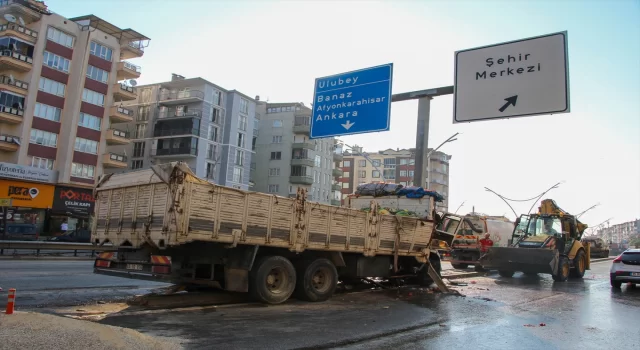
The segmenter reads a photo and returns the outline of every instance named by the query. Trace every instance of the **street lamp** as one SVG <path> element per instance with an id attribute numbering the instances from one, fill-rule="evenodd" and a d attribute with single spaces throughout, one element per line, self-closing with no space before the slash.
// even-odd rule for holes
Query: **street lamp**
<path id="1" fill-rule="evenodd" d="M 427 153 L 426 159 L 427 161 L 427 165 L 426 169 L 427 173 L 426 190 L 430 189 L 431 176 L 430 171 L 431 167 L 430 166 L 430 158 L 431 154 L 435 152 L 443 146 L 444 144 L 455 141 L 457 140 L 456 136 L 460 134 L 461 133 L 456 133 L 450 137 L 440 144 L 439 146 Z"/>
<path id="2" fill-rule="evenodd" d="M 465 201 L 463 201 L 459 206 L 454 213 L 455 214 L 457 214 L 458 210 L 465 204 Z"/>

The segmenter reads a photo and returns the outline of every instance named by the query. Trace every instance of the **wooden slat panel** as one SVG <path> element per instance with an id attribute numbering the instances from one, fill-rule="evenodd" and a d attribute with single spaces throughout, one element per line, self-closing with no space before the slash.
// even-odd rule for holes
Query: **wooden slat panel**
<path id="1" fill-rule="evenodd" d="M 248 204 L 246 220 L 245 241 L 254 244 L 265 244 L 267 241 L 267 237 L 269 221 L 270 202 L 272 196 L 266 195 L 261 195 L 257 193 L 250 193 L 247 198 Z"/>

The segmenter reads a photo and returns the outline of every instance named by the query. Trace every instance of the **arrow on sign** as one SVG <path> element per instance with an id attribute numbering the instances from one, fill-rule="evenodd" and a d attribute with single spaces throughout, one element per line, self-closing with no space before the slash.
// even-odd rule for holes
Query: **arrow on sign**
<path id="1" fill-rule="evenodd" d="M 508 102 L 502 106 L 499 110 L 500 112 L 504 112 L 509 106 L 510 105 L 516 106 L 516 102 L 518 97 L 518 95 L 514 95 L 514 96 L 507 98 L 504 100 Z"/>
<path id="2" fill-rule="evenodd" d="M 347 130 L 348 130 L 356 123 L 351 123 L 348 119 L 347 122 L 344 124 L 340 124 Z"/>

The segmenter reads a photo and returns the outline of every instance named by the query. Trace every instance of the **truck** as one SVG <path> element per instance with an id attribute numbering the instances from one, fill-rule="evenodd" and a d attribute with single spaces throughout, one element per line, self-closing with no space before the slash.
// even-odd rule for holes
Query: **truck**
<path id="1" fill-rule="evenodd" d="M 473 264 L 475 270 L 479 271 L 483 270 L 478 261 L 481 255 L 480 245 L 479 240 L 484 238 L 487 232 L 495 247 L 506 247 L 510 244 L 512 235 L 514 228 L 514 223 L 505 217 L 499 216 L 491 216 L 474 212 L 468 214 L 461 218 L 461 222 L 451 244 L 451 248 L 446 257 L 442 260 L 450 262 L 453 268 L 458 269 L 464 269 Z"/>
<path id="2" fill-rule="evenodd" d="M 512 237 L 512 244 L 507 247 L 492 247 L 480 258 L 479 262 L 483 268 L 498 270 L 501 277 L 508 278 L 513 276 L 515 272 L 522 272 L 527 275 L 535 275 L 539 273 L 550 274 L 555 282 L 563 282 L 572 277 L 580 279 L 590 267 L 590 244 L 581 240 L 587 225 L 579 221 L 577 217 L 561 209 L 553 199 L 543 199 L 537 213 L 520 216 L 516 221 Z"/>
<path id="3" fill-rule="evenodd" d="M 307 201 L 304 189 L 299 189 L 293 198 L 246 191 L 214 184 L 197 177 L 184 162 L 153 165 L 150 169 L 107 175 L 101 178 L 95 188 L 95 216 L 92 226 L 92 243 L 97 245 L 112 244 L 117 251 L 101 253 L 94 262 L 94 272 L 98 274 L 159 281 L 190 286 L 208 286 L 236 292 L 248 292 L 257 301 L 269 304 L 279 304 L 294 296 L 299 299 L 313 302 L 327 300 L 332 296 L 339 281 L 371 277 L 390 278 L 408 276 L 423 285 L 439 282 L 439 255 L 430 246 L 438 216 L 431 212 L 424 218 L 380 214 L 380 204 L 374 199 L 370 199 L 368 212 L 358 208 L 340 207 Z"/>

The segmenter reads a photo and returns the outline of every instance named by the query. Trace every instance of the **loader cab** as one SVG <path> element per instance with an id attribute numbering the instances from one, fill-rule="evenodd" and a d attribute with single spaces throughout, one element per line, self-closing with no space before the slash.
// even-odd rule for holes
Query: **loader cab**
<path id="1" fill-rule="evenodd" d="M 544 215 L 523 215 L 517 219 L 512 240 L 516 246 L 523 248 L 542 248 L 557 249 L 564 251 L 573 245 L 573 243 L 576 239 L 580 239 L 580 235 L 576 228 L 576 219 L 572 216 Z"/>

